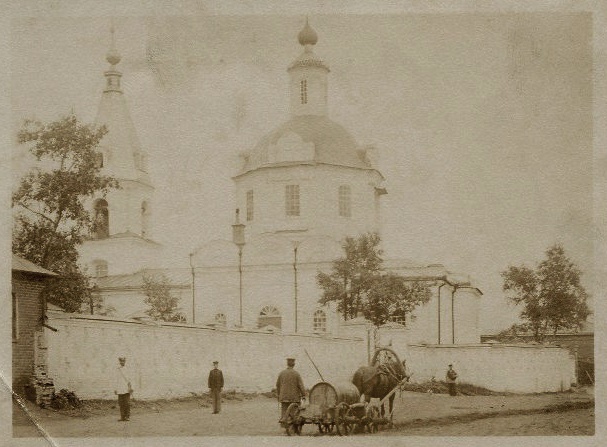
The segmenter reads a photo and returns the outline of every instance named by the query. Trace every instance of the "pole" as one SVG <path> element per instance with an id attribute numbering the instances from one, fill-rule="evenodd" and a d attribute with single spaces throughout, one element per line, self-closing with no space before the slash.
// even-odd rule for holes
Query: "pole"
<path id="1" fill-rule="evenodd" d="M 315 363 L 305 348 L 304 351 L 310 360 L 320 377 L 323 382 L 325 381 L 323 377 Z"/>
<path id="2" fill-rule="evenodd" d="M 293 265 L 294 271 L 294 311 L 295 333 L 299 332 L 298 331 L 298 293 L 297 260 L 298 247 L 295 244 L 294 249 L 294 261 Z"/>
<path id="3" fill-rule="evenodd" d="M 193 264 L 193 253 L 190 253 L 189 258 L 190 256 L 190 263 L 192 279 L 192 322 L 194 325 L 195 321 L 195 270 Z"/>
<path id="4" fill-rule="evenodd" d="M 441 344 L 441 289 L 445 284 L 446 286 L 446 282 L 443 282 L 438 288 L 438 344 Z"/>
<path id="5" fill-rule="evenodd" d="M 455 324 L 454 299 L 454 295 L 457 289 L 457 283 L 453 288 L 451 298 L 452 296 L 451 308 L 452 338 L 452 344 L 455 344 L 455 327 L 454 322 Z"/>
<path id="6" fill-rule="evenodd" d="M 242 290 L 242 253 L 243 251 L 242 246 L 239 246 L 239 317 L 240 327 L 243 327 L 243 311 Z"/>

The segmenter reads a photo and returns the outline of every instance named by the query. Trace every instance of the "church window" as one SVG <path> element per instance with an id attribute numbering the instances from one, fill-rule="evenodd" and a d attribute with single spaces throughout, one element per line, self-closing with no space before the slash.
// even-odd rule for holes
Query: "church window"
<path id="1" fill-rule="evenodd" d="M 225 327 L 227 324 L 227 320 L 226 315 L 222 313 L 219 313 L 215 315 L 215 322 L 220 326 Z"/>
<path id="2" fill-rule="evenodd" d="M 316 332 L 326 332 L 326 325 L 327 319 L 326 314 L 322 309 L 321 311 L 320 309 L 315 311 L 313 318 L 313 331 Z"/>
<path id="3" fill-rule="evenodd" d="M 141 236 L 144 237 L 146 236 L 148 232 L 149 220 L 149 215 L 150 213 L 148 204 L 144 201 L 141 205 Z"/>
<path id="4" fill-rule="evenodd" d="M 301 104 L 307 104 L 308 100 L 307 83 L 307 79 L 306 81 L 305 79 L 300 81 L 300 94 Z"/>
<path id="5" fill-rule="evenodd" d="M 18 301 L 15 292 L 12 292 L 12 339 L 14 340 L 18 339 Z"/>
<path id="6" fill-rule="evenodd" d="M 406 326 L 406 317 L 402 316 L 391 316 L 389 321 Z"/>
<path id="7" fill-rule="evenodd" d="M 285 195 L 286 203 L 286 216 L 300 216 L 300 202 L 299 185 L 286 185 L 286 191 Z"/>
<path id="8" fill-rule="evenodd" d="M 94 272 L 96 278 L 99 278 L 108 276 L 108 265 L 107 261 L 101 260 L 97 260 L 93 262 Z"/>
<path id="9" fill-rule="evenodd" d="M 254 195 L 253 190 L 249 190 L 246 194 L 246 217 L 247 221 L 252 221 L 254 217 Z"/>
<path id="10" fill-rule="evenodd" d="M 351 190 L 350 186 L 344 185 L 339 186 L 338 195 L 339 215 L 343 217 L 351 217 Z"/>
<path id="11" fill-rule="evenodd" d="M 95 202 L 94 209 L 93 236 L 96 239 L 103 239 L 109 237 L 109 217 L 108 202 L 103 199 L 99 199 Z"/>
<path id="12" fill-rule="evenodd" d="M 272 306 L 264 306 L 259 314 L 258 323 L 258 327 L 262 328 L 269 325 L 281 329 L 281 322 L 282 318 L 278 309 Z"/>

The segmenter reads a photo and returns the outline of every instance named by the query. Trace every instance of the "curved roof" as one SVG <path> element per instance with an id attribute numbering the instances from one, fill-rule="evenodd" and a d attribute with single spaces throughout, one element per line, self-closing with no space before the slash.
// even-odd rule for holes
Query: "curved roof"
<path id="1" fill-rule="evenodd" d="M 308 115 L 292 116 L 292 118 L 262 138 L 258 144 L 249 152 L 245 156 L 244 173 L 262 167 L 280 165 L 284 165 L 286 161 L 277 158 L 273 155 L 282 138 L 291 139 L 296 138 L 304 144 L 312 147 L 313 156 L 292 160 L 288 160 L 290 164 L 322 163 L 366 169 L 374 169 L 366 158 L 364 150 L 358 146 L 355 140 L 344 127 L 324 116 Z"/>

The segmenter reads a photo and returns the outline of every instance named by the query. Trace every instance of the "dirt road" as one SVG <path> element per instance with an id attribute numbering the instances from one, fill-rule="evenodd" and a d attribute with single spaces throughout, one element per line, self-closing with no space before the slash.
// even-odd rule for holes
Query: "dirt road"
<path id="1" fill-rule="evenodd" d="M 594 430 L 593 396 L 586 393 L 567 393 L 532 395 L 492 396 L 456 396 L 406 392 L 396 398 L 394 419 L 396 425 L 395 429 L 381 431 L 383 435 L 451 436 L 518 435 L 592 435 Z M 19 408 L 13 423 L 13 436 L 18 437 L 40 436 L 40 431 L 29 420 L 33 420 L 52 437 L 144 437 L 167 436 L 241 436 L 248 435 L 281 436 L 285 434 L 278 424 L 278 405 L 276 400 L 261 395 L 250 399 L 225 401 L 221 414 L 212 415 L 210 409 L 200 400 L 192 399 L 157 407 L 148 405 L 133 408 L 130 422 L 118 422 L 118 409 L 107 408 L 86 418 L 70 416 L 53 411 L 40 409 L 30 404 L 26 405 L 30 416 L 21 413 Z M 304 426 L 303 436 L 317 435 L 317 429 L 312 426 Z M 557 406 L 570 411 L 544 412 L 546 407 L 553 408 Z"/>

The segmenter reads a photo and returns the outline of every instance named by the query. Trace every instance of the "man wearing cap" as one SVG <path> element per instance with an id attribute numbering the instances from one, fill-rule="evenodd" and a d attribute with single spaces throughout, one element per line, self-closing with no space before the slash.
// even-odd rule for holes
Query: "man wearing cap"
<path id="1" fill-rule="evenodd" d="M 305 388 L 300 374 L 294 370 L 295 362 L 295 358 L 287 358 L 287 368 L 280 373 L 277 380 L 276 387 L 279 402 L 281 403 L 281 417 L 279 422 L 283 424 L 287 407 L 293 403 L 300 403 L 302 399 L 305 399 Z"/>
<path id="2" fill-rule="evenodd" d="M 222 371 L 218 367 L 218 361 L 213 361 L 213 369 L 210 371 L 208 379 L 208 385 L 212 399 L 213 403 L 213 414 L 218 414 L 221 409 L 221 392 L 224 385 L 224 381 Z"/>
<path id="3" fill-rule="evenodd" d="M 118 400 L 120 411 L 120 421 L 129 421 L 130 415 L 130 397 L 133 390 L 131 384 L 131 380 L 129 371 L 126 367 L 126 357 L 119 357 L 119 366 L 117 369 L 114 393 L 118 396 Z"/>
<path id="4" fill-rule="evenodd" d="M 453 368 L 453 364 L 449 364 L 448 366 L 448 370 L 446 374 L 446 380 L 448 387 L 450 396 L 456 396 L 457 394 L 456 385 L 457 373 Z"/>

